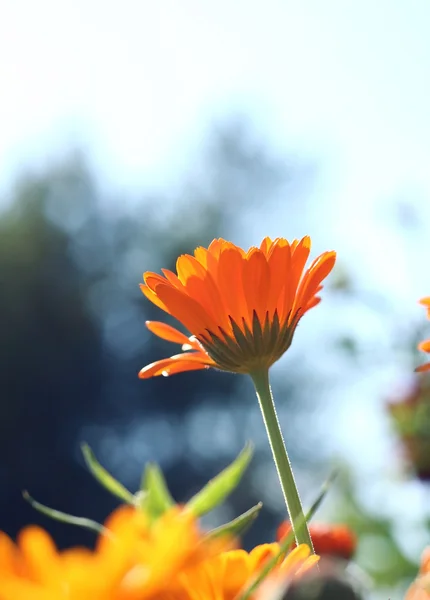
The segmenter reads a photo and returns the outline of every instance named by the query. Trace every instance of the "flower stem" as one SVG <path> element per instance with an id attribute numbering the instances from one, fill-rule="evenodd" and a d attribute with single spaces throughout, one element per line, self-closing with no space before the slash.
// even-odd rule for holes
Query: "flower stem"
<path id="1" fill-rule="evenodd" d="M 313 553 L 313 547 L 294 477 L 290 461 L 287 452 L 280 427 L 270 386 L 268 369 L 251 373 L 252 378 L 256 391 L 273 456 L 285 501 L 287 506 L 292 528 L 294 533 L 297 544 L 307 544 Z"/>

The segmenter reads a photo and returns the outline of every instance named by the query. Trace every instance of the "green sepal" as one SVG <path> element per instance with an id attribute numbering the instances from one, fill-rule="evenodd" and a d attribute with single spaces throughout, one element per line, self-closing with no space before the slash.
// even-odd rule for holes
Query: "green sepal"
<path id="1" fill-rule="evenodd" d="M 141 490 L 135 496 L 137 506 L 146 512 L 151 521 L 155 520 L 170 508 L 176 504 L 169 491 L 161 469 L 156 463 L 148 463 L 145 468 L 141 484 Z"/>
<path id="2" fill-rule="evenodd" d="M 207 513 L 223 502 L 228 495 L 237 487 L 252 457 L 253 450 L 251 444 L 248 443 L 236 459 L 225 469 L 214 478 L 208 482 L 204 488 L 190 499 L 185 508 L 197 517 Z"/>
<path id="3" fill-rule="evenodd" d="M 135 505 L 135 498 L 133 494 L 119 482 L 99 463 L 90 447 L 85 442 L 81 446 L 82 452 L 87 466 L 94 477 L 102 486 L 125 503 Z"/>
<path id="4" fill-rule="evenodd" d="M 243 534 L 252 524 L 257 517 L 264 503 L 260 502 L 259 503 L 233 520 L 225 524 L 211 530 L 207 534 L 209 538 L 216 538 L 227 535 L 228 536 L 236 537 Z"/>
<path id="5" fill-rule="evenodd" d="M 98 533 L 99 534 L 105 534 L 110 535 L 110 533 L 102 524 L 87 518 L 71 515 L 46 506 L 33 499 L 27 491 L 23 491 L 23 498 L 36 510 L 54 520 L 84 528 Z"/>

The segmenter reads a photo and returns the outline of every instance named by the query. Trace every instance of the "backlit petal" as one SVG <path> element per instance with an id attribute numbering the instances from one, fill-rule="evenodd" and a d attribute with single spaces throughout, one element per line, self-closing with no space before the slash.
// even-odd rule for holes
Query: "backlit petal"
<path id="1" fill-rule="evenodd" d="M 181 256 L 177 260 L 176 267 L 179 280 L 186 287 L 187 280 L 191 277 L 196 276 L 203 280 L 207 271 L 206 270 L 195 257 L 186 254 Z"/>
<path id="2" fill-rule="evenodd" d="M 228 244 L 222 251 L 219 258 L 218 281 L 218 286 L 226 308 L 226 314 L 232 318 L 237 323 L 241 323 L 241 319 L 247 312 L 247 305 L 243 287 L 243 271 L 244 259 L 242 255 L 233 244 Z M 230 325 L 228 325 L 226 330 L 230 331 Z"/>
<path id="3" fill-rule="evenodd" d="M 161 338 L 171 342 L 176 343 L 181 345 L 190 343 L 187 336 L 178 330 L 171 326 L 162 322 L 154 321 L 146 321 L 146 325 L 149 330 L 156 335 Z"/>
<path id="4" fill-rule="evenodd" d="M 419 342 L 418 349 L 425 352 L 430 353 L 430 340 L 427 340 L 420 343 Z"/>
<path id="5" fill-rule="evenodd" d="M 304 275 L 297 292 L 293 312 L 301 307 L 303 310 L 312 299 L 320 285 L 323 279 L 325 279 L 334 267 L 336 256 L 335 252 L 325 252 L 314 261 Z"/>
<path id="6" fill-rule="evenodd" d="M 243 287 L 248 309 L 248 323 L 251 327 L 254 309 L 256 311 L 261 323 L 263 321 L 267 310 L 267 301 L 269 290 L 269 270 L 266 258 L 260 250 L 255 249 L 249 256 L 245 262 L 243 268 Z"/>
<path id="7" fill-rule="evenodd" d="M 184 324 L 187 329 L 196 336 L 203 333 L 208 329 L 213 331 L 216 330 L 216 324 L 210 316 L 200 304 L 195 299 L 168 285 L 158 284 L 156 292 L 164 305 L 168 307 L 168 312 Z"/>
<path id="8" fill-rule="evenodd" d="M 291 250 L 289 244 L 285 244 L 279 241 L 272 247 L 268 262 L 270 274 L 270 287 L 267 302 L 267 310 L 271 319 L 276 308 L 279 315 L 283 314 L 285 291 L 286 286 L 290 286 L 289 282 L 291 270 Z"/>
<path id="9" fill-rule="evenodd" d="M 138 284 L 143 294 L 154 304 L 161 309 L 168 313 L 169 313 L 169 309 L 167 307 L 161 300 L 157 295 L 156 293 L 149 289 L 146 285 L 142 284 Z"/>
<path id="10" fill-rule="evenodd" d="M 190 353 L 175 356 L 157 361 L 143 368 L 139 373 L 139 378 L 144 379 L 156 376 L 176 374 L 180 372 L 184 372 L 192 370 L 199 370 L 214 366 L 214 364 L 204 353 Z"/>

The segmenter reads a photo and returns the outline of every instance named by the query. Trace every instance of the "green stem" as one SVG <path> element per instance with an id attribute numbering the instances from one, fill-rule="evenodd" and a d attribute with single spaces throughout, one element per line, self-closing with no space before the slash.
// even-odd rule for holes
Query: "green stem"
<path id="1" fill-rule="evenodd" d="M 252 378 L 256 391 L 273 456 L 285 501 L 287 506 L 292 528 L 294 533 L 297 544 L 307 544 L 313 552 L 313 547 L 294 477 L 290 461 L 287 452 L 280 427 L 270 386 L 268 370 L 250 373 Z"/>

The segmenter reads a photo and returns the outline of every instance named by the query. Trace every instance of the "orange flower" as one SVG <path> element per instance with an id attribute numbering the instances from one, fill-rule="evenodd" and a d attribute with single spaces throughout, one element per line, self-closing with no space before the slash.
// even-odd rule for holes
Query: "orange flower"
<path id="1" fill-rule="evenodd" d="M 219 239 L 213 241 L 207 249 L 200 247 L 195 250 L 194 255 L 183 255 L 178 258 L 176 266 L 177 274 L 163 268 L 163 276 L 150 272 L 145 273 L 141 288 L 146 297 L 160 308 L 180 321 L 191 334 L 190 338 L 169 325 L 158 322 L 147 322 L 147 327 L 159 337 L 181 345 L 184 352 L 148 365 L 141 370 L 139 376 L 145 378 L 213 367 L 236 373 L 248 373 L 268 368 L 281 357 L 291 344 L 294 332 L 301 317 L 321 300 L 317 295 L 322 288 L 321 284 L 333 268 L 335 261 L 335 252 L 324 252 L 304 271 L 310 251 L 311 242 L 309 237 L 290 243 L 282 238 L 275 239 L 265 238 L 259 248 L 253 247 L 246 252 L 232 243 Z"/>
<path id="2" fill-rule="evenodd" d="M 430 354 L 430 339 L 422 342 L 418 345 L 418 349 Z M 430 297 L 426 297 L 422 299 L 421 298 L 420 303 L 427 308 L 427 316 L 430 320 Z M 416 372 L 424 372 L 430 370 L 430 361 L 420 366 L 415 369 Z"/>
<path id="3" fill-rule="evenodd" d="M 192 600 L 196 598 L 203 598 L 207 600 L 234 600 L 247 586 L 251 584 L 266 562 L 274 558 L 280 551 L 279 543 L 258 545 L 249 553 L 241 549 L 222 553 L 197 566 L 179 577 L 179 588 L 171 598 L 177 600 Z M 301 545 L 286 556 L 263 582 L 258 590 L 258 597 L 266 597 L 264 591 L 270 588 L 284 585 L 293 579 L 301 576 L 314 566 L 320 558 L 315 555 L 310 556 L 310 550 L 306 545 Z"/>
<path id="4" fill-rule="evenodd" d="M 310 523 L 309 530 L 316 555 L 325 556 L 332 556 L 350 560 L 355 552 L 357 541 L 355 535 L 348 526 L 339 524 Z M 282 540 L 285 536 L 291 532 L 291 526 L 289 522 L 285 521 L 278 527 L 277 534 L 278 540 Z"/>
<path id="5" fill-rule="evenodd" d="M 80 547 L 60 552 L 48 534 L 38 527 L 28 527 L 20 533 L 16 546 L 5 534 L 0 534 L 0 600 L 194 600 L 199 597 L 208 600 L 233 600 L 242 589 L 251 583 L 266 561 L 277 556 L 280 548 L 277 543 L 258 546 L 248 553 L 243 550 L 225 550 L 228 541 L 208 540 L 199 530 L 192 516 L 175 508 L 150 525 L 145 514 L 130 507 L 121 507 L 107 520 L 106 527 L 109 534 L 100 536 L 94 552 Z M 318 557 L 311 555 L 308 546 L 299 546 L 275 567 L 270 576 L 273 581 L 287 581 L 304 573 L 318 561 Z"/>
<path id="6" fill-rule="evenodd" d="M 424 551 L 422 556 L 420 570 L 418 578 L 413 583 L 410 587 L 406 595 L 405 600 L 430 600 L 430 546 L 424 550 Z"/>
<path id="7" fill-rule="evenodd" d="M 121 507 L 108 519 L 106 526 L 111 535 L 100 536 L 95 552 L 78 548 L 62 552 L 58 551 L 49 535 L 39 527 L 28 527 L 21 532 L 16 546 L 4 533 L 0 537 L 0 600 L 138 600 L 157 599 L 161 592 L 167 593 L 176 576 L 216 553 L 220 548 L 219 542 L 215 543 L 204 541 L 193 518 L 176 508 L 168 512 L 150 526 L 145 514 L 130 507 Z"/>

